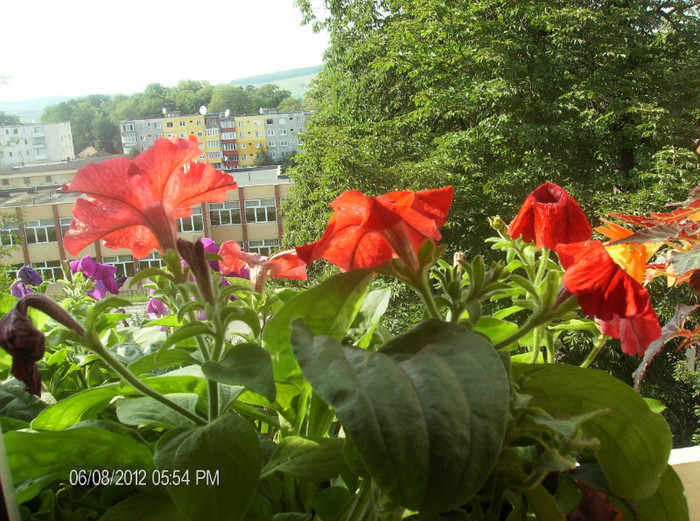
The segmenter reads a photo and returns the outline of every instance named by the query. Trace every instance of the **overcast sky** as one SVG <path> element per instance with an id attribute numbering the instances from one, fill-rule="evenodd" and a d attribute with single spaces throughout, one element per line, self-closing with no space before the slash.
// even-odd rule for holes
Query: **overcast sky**
<path id="1" fill-rule="evenodd" d="M 3 21 L 0 37 L 0 75 L 7 77 L 8 82 L 0 87 L 0 101 L 16 101 L 52 96 L 81 96 L 94 93 L 109 94 L 142 92 L 148 84 L 157 82 L 172 88 L 181 79 L 206 80 L 213 84 L 227 83 L 235 79 L 289 69 L 319 65 L 328 42 L 327 34 L 314 34 L 310 26 L 302 26 L 300 13 L 293 0 L 134 0 L 118 2 L 102 2 L 94 0 L 34 0 L 2 2 L 0 10 Z"/>

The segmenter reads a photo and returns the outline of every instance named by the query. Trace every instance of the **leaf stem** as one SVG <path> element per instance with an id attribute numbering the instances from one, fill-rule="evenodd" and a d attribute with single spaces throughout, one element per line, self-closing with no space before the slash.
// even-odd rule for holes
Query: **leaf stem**
<path id="1" fill-rule="evenodd" d="M 88 348 L 96 354 L 125 380 L 133 387 L 142 393 L 154 399 L 190 420 L 199 425 L 205 425 L 206 421 L 198 416 L 179 405 L 173 402 L 158 392 L 146 385 L 140 380 L 108 352 L 94 333 L 89 333 L 85 338 L 88 343 Z"/>
<path id="2" fill-rule="evenodd" d="M 586 368 L 590 366 L 601 350 L 607 338 L 606 335 L 601 334 L 593 348 L 581 365 L 582 368 Z"/>

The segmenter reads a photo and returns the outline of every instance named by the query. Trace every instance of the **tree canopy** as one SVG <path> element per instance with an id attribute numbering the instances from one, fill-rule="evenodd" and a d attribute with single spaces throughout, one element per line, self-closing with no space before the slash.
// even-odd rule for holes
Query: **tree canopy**
<path id="1" fill-rule="evenodd" d="M 642 201 L 646 211 L 667 201 L 683 199 L 683 192 L 700 179 L 694 144 L 700 115 L 700 23 L 695 2 L 648 0 L 533 0 L 526 2 L 507 0 L 326 0 L 326 18 L 317 18 L 310 0 L 299 1 L 306 20 L 330 31 L 331 44 L 311 95 L 320 107 L 304 136 L 304 149 L 291 173 L 296 182 L 286 205 L 287 243 L 296 245 L 317 238 L 329 214 L 328 202 L 344 190 L 354 188 L 373 194 L 394 189 L 455 185 L 455 199 L 446 233 L 450 242 L 465 249 L 485 247 L 480 239 L 491 235 L 486 217 L 498 214 L 509 220 L 527 193 L 546 180 L 558 183 L 572 193 L 590 216 L 612 209 L 636 209 Z"/>
<path id="2" fill-rule="evenodd" d="M 148 85 L 142 94 L 108 96 L 95 94 L 85 97 L 72 99 L 46 108 L 41 118 L 42 122 L 52 122 L 71 121 L 76 154 L 89 145 L 110 153 L 117 153 L 121 151 L 121 142 L 119 124 L 123 120 L 162 116 L 162 108 L 184 114 L 197 114 L 202 105 L 207 106 L 209 112 L 225 112 L 228 108 L 233 115 L 258 113 L 260 107 L 276 108 L 285 101 L 285 106 L 303 107 L 303 102 L 292 98 L 289 91 L 281 89 L 275 84 L 264 85 L 258 88 L 251 85 L 245 88 L 226 85 L 213 86 L 205 81 L 183 80 L 174 87 L 165 87 L 157 83 Z M 1 112 L 0 117 L 6 117 Z"/>

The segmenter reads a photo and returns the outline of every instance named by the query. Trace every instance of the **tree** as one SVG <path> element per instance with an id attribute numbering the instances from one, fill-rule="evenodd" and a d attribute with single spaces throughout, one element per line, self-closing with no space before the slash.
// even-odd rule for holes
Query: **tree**
<path id="1" fill-rule="evenodd" d="M 233 115 L 246 113 L 249 107 L 250 101 L 250 95 L 241 87 L 237 87 L 229 85 L 214 86 L 210 103 L 208 108 L 210 112 L 218 112 L 223 113 L 228 109 Z"/>
<path id="2" fill-rule="evenodd" d="M 455 198 L 446 234 L 450 242 L 467 250 L 476 246 L 484 251 L 483 237 L 492 235 L 485 218 L 498 213 L 511 218 L 524 195 L 546 179 L 561 185 L 575 196 L 590 216 L 612 209 L 654 209 L 669 200 L 681 200 L 683 191 L 698 182 L 698 159 L 693 146 L 700 109 L 700 81 L 695 63 L 700 52 L 700 22 L 686 0 L 668 4 L 654 0 L 557 1 L 538 0 L 525 4 L 511 0 L 437 0 L 429 3 L 416 0 L 346 0 L 326 2 L 328 18 L 316 19 L 310 0 L 299 2 L 306 19 L 331 32 L 331 44 L 311 95 L 321 107 L 304 134 L 304 150 L 291 174 L 296 182 L 288 198 L 286 230 L 290 245 L 317 238 L 328 215 L 328 203 L 343 190 L 352 188 L 374 193 L 401 188 L 423 188 L 454 184 Z"/>
<path id="3" fill-rule="evenodd" d="M 15 115 L 10 114 L 6 114 L 4 111 L 0 111 L 0 125 L 19 125 L 21 122 L 19 117 Z"/>

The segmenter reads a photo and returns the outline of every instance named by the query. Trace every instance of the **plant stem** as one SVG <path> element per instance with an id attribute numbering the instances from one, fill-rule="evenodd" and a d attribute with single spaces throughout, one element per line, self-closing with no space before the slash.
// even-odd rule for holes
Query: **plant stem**
<path id="1" fill-rule="evenodd" d="M 538 286 L 542 279 L 546 269 L 550 255 L 550 248 L 543 247 L 541 253 L 540 257 L 536 275 L 534 281 L 532 281 L 535 286 Z"/>
<path id="2" fill-rule="evenodd" d="M 494 345 L 494 347 L 498 350 L 502 349 L 528 334 L 531 330 L 545 323 L 549 317 L 546 312 L 539 311 L 530 316 L 526 321 L 516 332 Z"/>
<path id="3" fill-rule="evenodd" d="M 530 363 L 537 363 L 538 358 L 541 351 L 540 346 L 541 332 L 541 328 L 535 328 L 533 332 L 533 344 L 532 357 Z"/>
<path id="4" fill-rule="evenodd" d="M 597 356 L 601 350 L 604 344 L 607 337 L 601 334 L 593 348 L 581 365 L 582 368 L 586 368 L 590 366 L 590 365 Z"/>
<path id="5" fill-rule="evenodd" d="M 173 402 L 158 392 L 146 385 L 141 381 L 115 358 L 111 355 L 96 336 L 97 335 L 89 334 L 85 338 L 89 344 L 89 348 L 114 370 L 133 387 L 142 393 L 160 402 L 190 420 L 199 425 L 206 425 L 206 421 L 198 416 L 179 405 Z"/>
<path id="6" fill-rule="evenodd" d="M 426 308 L 431 317 L 438 320 L 442 320 L 442 317 L 433 297 L 431 288 L 427 277 L 424 276 L 417 280 L 417 284 L 413 286 L 422 298 L 426 306 Z"/>

